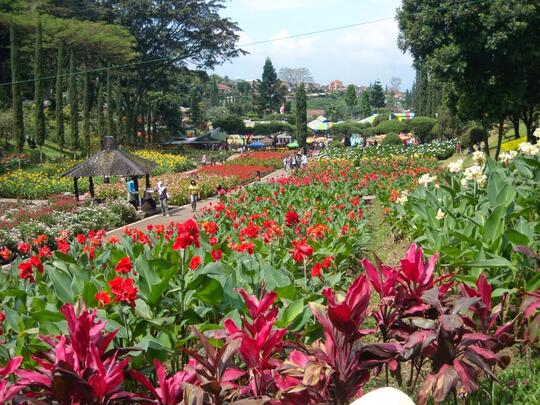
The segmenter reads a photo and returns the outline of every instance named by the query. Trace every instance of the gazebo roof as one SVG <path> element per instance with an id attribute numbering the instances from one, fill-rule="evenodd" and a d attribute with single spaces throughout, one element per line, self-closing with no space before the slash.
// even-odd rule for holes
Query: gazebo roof
<path id="1" fill-rule="evenodd" d="M 147 174 L 156 167 L 155 163 L 126 152 L 116 149 L 116 145 L 113 137 L 105 137 L 104 142 L 104 149 L 62 175 L 62 177 L 88 177 L 111 176 L 143 176 Z"/>

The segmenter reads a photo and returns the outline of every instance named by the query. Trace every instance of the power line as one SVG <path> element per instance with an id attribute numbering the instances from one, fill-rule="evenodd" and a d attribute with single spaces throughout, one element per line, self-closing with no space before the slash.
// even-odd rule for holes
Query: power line
<path id="1" fill-rule="evenodd" d="M 303 37 L 324 33 L 348 29 L 366 25 L 373 24 L 390 20 L 392 20 L 396 17 L 386 17 L 377 19 L 351 24 L 338 26 L 304 33 L 289 35 L 290 36 L 276 38 L 237 45 L 239 48 L 265 44 L 293 39 Z M 78 71 L 74 73 L 66 73 L 59 76 L 61 77 L 68 77 L 72 75 L 79 75 L 89 73 L 96 73 L 111 70 L 121 69 L 134 66 L 137 66 L 166 61 L 172 61 L 176 59 L 175 57 L 165 57 L 144 61 L 140 61 L 107 67 Z M 14 84 L 21 84 L 33 82 L 40 80 L 49 80 L 59 77 L 55 75 L 16 81 L 14 82 L 0 83 L 0 86 L 8 86 Z M 451 4 L 451 6 L 480 3 L 486 2 L 492 0 L 465 0 L 463 1 L 457 1 Z"/>

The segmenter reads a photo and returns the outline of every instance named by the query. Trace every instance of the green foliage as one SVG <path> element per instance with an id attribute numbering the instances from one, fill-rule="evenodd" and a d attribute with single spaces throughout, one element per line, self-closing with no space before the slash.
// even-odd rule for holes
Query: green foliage
<path id="1" fill-rule="evenodd" d="M 12 91 L 13 126 L 15 138 L 17 142 L 18 151 L 22 152 L 25 143 L 23 114 L 22 103 L 22 98 L 20 86 L 17 82 L 21 80 L 20 71 L 20 62 L 18 30 L 13 23 L 10 27 L 11 63 Z"/>
<path id="2" fill-rule="evenodd" d="M 407 127 L 408 126 L 404 123 L 400 121 L 396 120 L 386 120 L 388 121 L 383 121 L 377 125 L 374 129 L 374 133 L 377 134 L 387 134 L 391 132 L 396 133 L 400 133 L 404 131 Z"/>
<path id="3" fill-rule="evenodd" d="M 295 129 L 292 125 L 287 122 L 277 121 L 270 121 L 272 122 L 256 123 L 253 129 L 253 133 L 257 135 L 272 135 L 276 134 L 280 132 L 287 132 L 292 133 Z"/>
<path id="4" fill-rule="evenodd" d="M 63 54 L 64 46 L 61 42 L 57 51 L 57 69 L 56 82 L 55 105 L 56 129 L 56 138 L 59 144 L 61 150 L 63 150 L 65 146 L 64 127 L 64 115 L 63 92 Z"/>
<path id="5" fill-rule="evenodd" d="M 385 99 L 384 90 L 379 80 L 376 80 L 369 88 L 369 93 L 370 103 L 374 108 L 379 109 L 385 106 Z"/>
<path id="6" fill-rule="evenodd" d="M 75 61 L 75 51 L 72 47 L 69 52 L 69 70 L 70 74 L 68 84 L 68 102 L 70 109 L 70 119 L 71 141 L 71 146 L 73 150 L 77 150 L 79 147 L 79 139 L 78 116 L 78 98 L 77 79 Z"/>
<path id="7" fill-rule="evenodd" d="M 356 89 L 354 85 L 351 84 L 347 87 L 344 98 L 346 103 L 349 107 L 351 111 L 351 119 L 353 114 L 353 109 L 357 102 L 357 98 Z"/>
<path id="8" fill-rule="evenodd" d="M 370 116 L 372 111 L 371 106 L 371 102 L 370 93 L 369 89 L 367 89 L 360 95 L 359 110 L 360 116 L 363 118 Z"/>
<path id="9" fill-rule="evenodd" d="M 282 85 L 278 79 L 277 74 L 269 57 L 267 58 L 263 68 L 262 80 L 258 81 L 257 88 L 258 93 L 257 98 L 258 106 L 262 112 L 271 112 L 279 110 L 280 105 L 282 101 L 282 98 L 279 92 L 279 87 Z"/>
<path id="10" fill-rule="evenodd" d="M 44 110 L 44 98 L 43 81 L 36 79 L 41 79 L 44 75 L 42 42 L 43 31 L 40 17 L 38 15 L 38 22 L 36 28 L 36 35 L 34 67 L 34 77 L 36 80 L 34 83 L 34 94 L 35 114 L 34 119 L 35 133 L 34 137 L 38 145 L 43 146 L 46 138 L 46 126 Z"/>
<path id="11" fill-rule="evenodd" d="M 392 145 L 402 145 L 403 143 L 397 133 L 396 133 L 391 132 L 386 134 L 385 138 L 383 139 L 382 144 L 383 146 Z"/>
<path id="12" fill-rule="evenodd" d="M 296 139 L 298 143 L 301 148 L 306 148 L 307 130 L 307 110 L 305 86 L 302 82 L 297 91 L 295 103 L 296 109 L 296 124 L 295 131 Z"/>
<path id="13" fill-rule="evenodd" d="M 243 134 L 246 132 L 246 128 L 244 122 L 242 118 L 236 115 L 229 115 L 223 118 L 214 120 L 212 123 L 213 128 L 220 128 L 229 134 Z"/>
<path id="14" fill-rule="evenodd" d="M 437 121 L 436 119 L 428 117 L 416 117 L 406 122 L 407 129 L 420 139 L 422 143 L 428 143 L 432 138 L 432 132 L 431 132 Z"/>
<path id="15" fill-rule="evenodd" d="M 461 137 L 461 142 L 464 147 L 467 147 L 475 145 L 480 142 L 484 141 L 486 135 L 486 131 L 480 127 L 473 127 L 464 133 Z"/>

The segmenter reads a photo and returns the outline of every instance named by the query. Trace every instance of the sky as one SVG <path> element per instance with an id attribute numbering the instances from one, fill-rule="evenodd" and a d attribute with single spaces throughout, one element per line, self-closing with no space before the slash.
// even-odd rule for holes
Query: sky
<path id="1" fill-rule="evenodd" d="M 401 2 L 397 0 L 226 0 L 222 16 L 230 18 L 237 23 L 241 29 L 239 46 L 250 53 L 216 68 L 214 73 L 234 79 L 239 78 L 249 80 L 260 78 L 266 57 L 270 57 L 277 71 L 282 67 L 298 68 L 305 67 L 310 70 L 316 82 L 324 85 L 335 79 L 340 80 L 345 84 L 368 85 L 378 79 L 384 85 L 389 83 L 392 77 L 399 77 L 403 80 L 402 90 L 411 88 L 414 78 L 411 56 L 402 52 L 397 46 L 398 28 L 397 23 L 393 17 Z M 241 47 L 241 45 L 272 39 L 285 38 L 291 35 L 301 34 L 324 29 L 382 19 L 390 18 L 382 21 L 351 28 L 297 38 L 282 40 L 266 44 Z"/>

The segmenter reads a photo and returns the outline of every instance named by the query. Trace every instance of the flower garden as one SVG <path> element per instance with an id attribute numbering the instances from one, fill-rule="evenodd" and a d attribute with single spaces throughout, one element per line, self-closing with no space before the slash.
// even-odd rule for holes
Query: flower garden
<path id="1" fill-rule="evenodd" d="M 150 227 L 145 231 L 128 228 L 122 238 L 107 237 L 103 231 L 35 235 L 12 249 L 2 248 L 0 254 L 16 258 L 0 275 L 0 402 L 77 404 L 347 404 L 375 387 L 392 385 L 406 391 L 420 403 L 495 403 L 506 391 L 498 379 L 517 357 L 532 358 L 539 352 L 540 303 L 539 208 L 540 150 L 530 143 L 494 162 L 477 153 L 472 167 L 464 168 L 458 160 L 443 171 L 432 153 L 395 151 L 376 155 L 340 154 L 339 158 L 321 159 L 287 177 L 267 184 L 257 183 L 223 197 L 196 220 Z M 381 208 L 396 237 L 412 242 L 398 263 L 383 263 L 370 250 L 370 241 L 376 229 L 369 216 Z M 230 186 L 244 182 L 257 171 L 270 172 L 273 166 L 250 158 L 200 170 L 200 176 L 224 180 L 232 173 Z M 367 205 L 367 196 L 377 196 L 377 204 Z M 266 161 L 280 162 L 281 158 L 266 156 Z M 104 184 L 96 192 L 110 192 Z"/>

